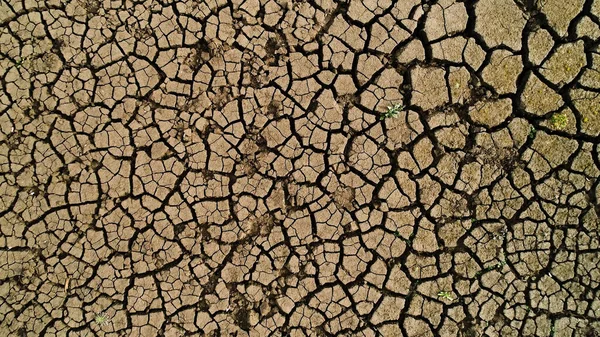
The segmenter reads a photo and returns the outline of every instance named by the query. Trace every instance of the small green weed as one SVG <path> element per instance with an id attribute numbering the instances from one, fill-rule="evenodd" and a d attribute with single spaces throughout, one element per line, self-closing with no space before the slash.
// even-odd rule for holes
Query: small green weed
<path id="1" fill-rule="evenodd" d="M 477 277 L 487 272 L 497 269 L 501 269 L 507 264 L 506 260 L 503 260 L 495 264 L 490 265 L 486 267 L 482 270 L 478 271 L 476 274 Z"/>
<path id="2" fill-rule="evenodd" d="M 20 57 L 19 57 L 15 59 L 14 66 L 17 69 L 21 68 L 21 67 L 25 64 L 23 63 L 29 59 L 29 57 L 24 57 L 26 58 Z"/>
<path id="3" fill-rule="evenodd" d="M 454 299 L 451 294 L 451 292 L 444 291 L 440 291 L 437 295 L 439 298 L 446 299 L 450 301 L 453 301 Z"/>
<path id="4" fill-rule="evenodd" d="M 405 107 L 404 106 L 398 103 L 387 107 L 387 111 L 381 114 L 380 116 L 380 120 L 383 120 L 389 118 L 396 118 L 401 110 Z"/>
<path id="5" fill-rule="evenodd" d="M 552 127 L 558 130 L 562 130 L 566 128 L 568 124 L 568 119 L 566 114 L 560 113 L 554 113 L 550 119 L 550 124 L 551 122 Z"/>
<path id="6" fill-rule="evenodd" d="M 530 128 L 528 136 L 532 139 L 536 137 L 535 136 L 537 131 L 533 125 L 531 125 Z"/>
<path id="7" fill-rule="evenodd" d="M 110 319 L 104 312 L 101 312 L 96 315 L 94 319 L 95 323 L 101 326 L 104 325 L 109 324 L 107 323 L 111 320 Z"/>

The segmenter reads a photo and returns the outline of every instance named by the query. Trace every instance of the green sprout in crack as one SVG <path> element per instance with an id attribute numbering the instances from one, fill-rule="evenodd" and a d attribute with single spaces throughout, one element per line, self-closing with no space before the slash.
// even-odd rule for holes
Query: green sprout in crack
<path id="1" fill-rule="evenodd" d="M 484 273 L 494 270 L 498 270 L 503 268 L 507 263 L 506 259 L 501 261 L 495 264 L 490 265 L 481 270 L 476 273 L 476 276 L 479 276 L 483 274 Z"/>
<path id="2" fill-rule="evenodd" d="M 556 113 L 551 116 L 550 121 L 552 127 L 558 130 L 562 130 L 566 128 L 568 124 L 568 119 L 566 114 L 562 113 Z"/>
<path id="3" fill-rule="evenodd" d="M 111 320 L 110 319 L 104 312 L 101 312 L 96 315 L 94 319 L 95 323 L 101 326 L 104 325 L 109 324 L 107 323 Z"/>
<path id="4" fill-rule="evenodd" d="M 528 135 L 531 139 L 535 138 L 536 133 L 537 131 L 533 125 L 530 126 L 529 135 Z"/>
<path id="5" fill-rule="evenodd" d="M 24 58 L 20 57 L 19 58 L 15 60 L 15 65 L 13 66 L 17 69 L 19 69 L 27 59 L 28 58 Z"/>
<path id="6" fill-rule="evenodd" d="M 441 291 L 436 295 L 440 298 L 450 300 L 448 301 L 452 301 L 455 299 L 451 296 L 451 292 L 443 291 Z"/>
<path id="7" fill-rule="evenodd" d="M 396 118 L 400 112 L 404 107 L 404 106 L 398 103 L 397 103 L 392 106 L 387 106 L 387 111 L 381 114 L 380 116 L 380 120 L 383 120 L 389 118 Z"/>
<path id="8" fill-rule="evenodd" d="M 507 263 L 506 260 L 503 260 L 499 262 L 495 265 L 495 269 L 499 269 L 503 268 Z"/>

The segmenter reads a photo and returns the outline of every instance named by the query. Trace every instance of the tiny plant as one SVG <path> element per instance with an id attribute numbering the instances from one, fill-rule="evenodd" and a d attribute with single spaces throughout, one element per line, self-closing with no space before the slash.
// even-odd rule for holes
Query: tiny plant
<path id="1" fill-rule="evenodd" d="M 15 59 L 14 67 L 17 69 L 21 68 L 26 60 L 28 60 L 29 57 L 19 57 Z"/>
<path id="2" fill-rule="evenodd" d="M 550 118 L 550 122 L 553 127 L 558 130 L 561 130 L 567 127 L 568 121 L 566 114 L 560 113 L 556 113 Z"/>
<path id="3" fill-rule="evenodd" d="M 448 299 L 449 301 L 453 301 L 454 299 L 451 295 L 451 293 L 446 291 L 441 291 L 436 295 L 440 298 L 444 299 Z"/>
<path id="4" fill-rule="evenodd" d="M 495 269 L 499 269 L 503 268 L 507 263 L 506 260 L 503 260 L 499 262 L 495 265 Z"/>
<path id="5" fill-rule="evenodd" d="M 380 120 L 383 120 L 389 118 L 396 118 L 401 110 L 405 107 L 404 106 L 398 103 L 387 107 L 387 111 L 381 114 L 380 116 Z"/>
<path id="6" fill-rule="evenodd" d="M 533 125 L 530 126 L 529 135 L 528 135 L 531 139 L 535 138 L 536 133 L 537 131 Z"/>
<path id="7" fill-rule="evenodd" d="M 495 264 L 492 264 L 484 268 L 484 270 L 477 273 L 479 275 L 483 274 L 484 272 L 488 272 L 497 269 L 501 269 L 507 264 L 506 260 L 503 260 Z"/>
<path id="8" fill-rule="evenodd" d="M 108 323 L 110 319 L 104 312 L 101 312 L 96 315 L 94 319 L 95 323 L 101 326 L 104 325 L 108 324 Z"/>

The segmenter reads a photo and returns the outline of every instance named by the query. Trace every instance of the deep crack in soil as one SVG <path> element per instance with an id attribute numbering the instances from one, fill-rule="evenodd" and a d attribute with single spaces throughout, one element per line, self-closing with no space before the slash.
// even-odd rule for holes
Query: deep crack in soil
<path id="1" fill-rule="evenodd" d="M 600 113 L 600 0 L 245 0 L 125 1 L 93 0 L 1 0 L 0 9 L 0 336 L 385 336 L 600 336 Z"/>

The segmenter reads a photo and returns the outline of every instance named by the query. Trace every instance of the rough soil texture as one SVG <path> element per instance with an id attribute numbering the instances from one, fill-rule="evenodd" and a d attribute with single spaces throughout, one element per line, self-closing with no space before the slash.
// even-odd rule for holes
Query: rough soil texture
<path id="1" fill-rule="evenodd" d="M 182 1 L 78 0 L 0 1 L 0 336 L 386 336 L 578 336 L 600 337 L 600 39 L 600 0 L 400 0 L 192 0 Z M 395 118 L 380 118 L 387 106 L 404 105 Z"/>

